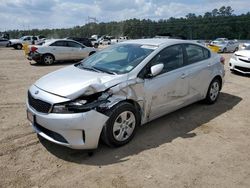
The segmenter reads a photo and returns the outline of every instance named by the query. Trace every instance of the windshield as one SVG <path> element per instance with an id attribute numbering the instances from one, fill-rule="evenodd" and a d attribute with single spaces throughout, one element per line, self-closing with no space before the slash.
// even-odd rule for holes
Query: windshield
<path id="1" fill-rule="evenodd" d="M 19 39 L 22 40 L 26 38 L 26 36 L 24 36 Z"/>
<path id="2" fill-rule="evenodd" d="M 96 71 L 104 72 L 112 74 L 122 74 L 130 72 L 133 69 L 149 55 L 156 47 L 154 46 L 149 46 L 137 44 L 118 44 L 113 46 L 112 46 L 105 49 L 99 52 L 94 54 L 88 58 L 80 62 L 82 63 L 75 65 L 78 67 L 82 69 L 86 69 Z"/>
<path id="3" fill-rule="evenodd" d="M 215 44 L 220 45 L 226 45 L 228 43 L 223 41 L 217 41 L 219 42 L 215 42 Z"/>

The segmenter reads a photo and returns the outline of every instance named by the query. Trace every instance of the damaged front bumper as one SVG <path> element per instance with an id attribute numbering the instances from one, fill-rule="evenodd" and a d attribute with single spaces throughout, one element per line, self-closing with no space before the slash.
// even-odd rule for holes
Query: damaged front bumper
<path id="1" fill-rule="evenodd" d="M 39 112 L 32 107 L 27 100 L 27 116 L 30 121 L 35 132 L 44 138 L 54 143 L 65 146 L 75 149 L 93 149 L 97 148 L 100 136 L 102 129 L 109 117 L 95 110 L 91 110 L 86 112 L 78 113 L 58 114 L 60 113 L 45 113 Z M 43 91 L 39 89 L 39 95 L 43 98 L 45 94 L 47 98 L 53 98 L 54 100 L 61 101 L 65 99 Z M 31 88 L 31 93 L 33 93 L 32 91 L 34 87 Z M 41 100 L 38 95 L 37 99 Z"/>

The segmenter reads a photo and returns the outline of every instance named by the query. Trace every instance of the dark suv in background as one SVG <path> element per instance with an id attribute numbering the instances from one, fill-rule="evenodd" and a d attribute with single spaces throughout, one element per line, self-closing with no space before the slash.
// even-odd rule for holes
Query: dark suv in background
<path id="1" fill-rule="evenodd" d="M 93 47 L 92 43 L 91 42 L 88 38 L 84 38 L 72 37 L 67 37 L 67 39 L 70 39 L 78 42 L 88 47 Z"/>

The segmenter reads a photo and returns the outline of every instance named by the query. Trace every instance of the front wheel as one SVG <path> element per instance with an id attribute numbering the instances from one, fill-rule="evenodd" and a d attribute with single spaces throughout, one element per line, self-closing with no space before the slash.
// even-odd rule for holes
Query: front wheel
<path id="1" fill-rule="evenodd" d="M 15 49 L 20 50 L 22 49 L 22 44 L 16 44 L 15 47 Z"/>
<path id="2" fill-rule="evenodd" d="M 118 147 L 127 144 L 134 136 L 136 132 L 136 127 L 138 126 L 139 122 L 139 117 L 138 113 L 133 105 L 127 102 L 122 102 L 117 105 L 110 110 L 107 115 L 111 116 L 110 117 L 103 129 L 101 139 L 108 145 L 114 147 Z"/>
<path id="3" fill-rule="evenodd" d="M 218 78 L 214 78 L 216 79 L 213 79 L 209 86 L 205 100 L 206 103 L 208 104 L 212 104 L 216 102 L 219 96 L 221 85 L 221 83 L 219 79 Z"/>

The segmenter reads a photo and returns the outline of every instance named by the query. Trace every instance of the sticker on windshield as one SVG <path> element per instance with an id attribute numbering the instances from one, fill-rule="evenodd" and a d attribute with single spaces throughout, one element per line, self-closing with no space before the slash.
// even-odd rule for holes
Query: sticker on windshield
<path id="1" fill-rule="evenodd" d="M 150 45 L 142 45 L 141 48 L 150 49 L 154 50 L 158 48 L 158 46 Z"/>
<path id="2" fill-rule="evenodd" d="M 132 67 L 131 65 L 127 67 L 126 70 L 129 71 L 133 69 L 133 65 Z"/>

